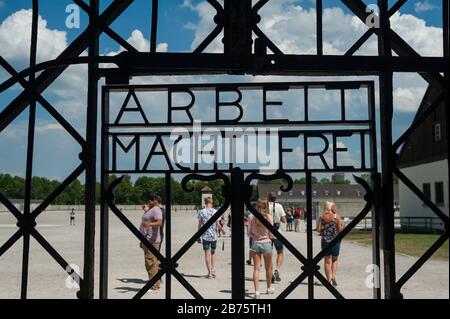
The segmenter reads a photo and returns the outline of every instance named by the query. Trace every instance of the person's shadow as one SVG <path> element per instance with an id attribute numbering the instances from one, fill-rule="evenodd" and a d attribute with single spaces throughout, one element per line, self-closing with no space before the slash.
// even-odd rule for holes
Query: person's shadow
<path id="1" fill-rule="evenodd" d="M 137 278 L 118 278 L 117 280 L 123 283 L 127 283 L 140 284 L 146 284 L 147 282 L 147 280 L 145 280 Z"/>
<path id="2" fill-rule="evenodd" d="M 117 280 L 125 284 L 137 284 L 142 285 L 147 283 L 147 281 L 142 279 L 136 278 L 118 278 Z M 142 287 L 139 288 L 135 287 L 116 287 L 115 289 L 120 291 L 121 293 L 136 292 L 140 291 Z"/>

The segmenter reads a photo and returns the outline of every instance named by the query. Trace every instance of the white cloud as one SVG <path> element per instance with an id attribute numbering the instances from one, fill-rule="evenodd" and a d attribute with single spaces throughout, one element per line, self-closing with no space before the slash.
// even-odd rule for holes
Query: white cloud
<path id="1" fill-rule="evenodd" d="M 423 96 L 426 90 L 423 86 L 421 87 L 413 87 L 409 88 L 399 87 L 395 89 L 393 94 L 394 98 L 394 102 L 396 110 L 400 112 L 413 112 L 417 111 L 418 107 Z"/>
<path id="2" fill-rule="evenodd" d="M 397 12 L 391 19 L 392 27 L 406 42 L 420 54 L 426 56 L 443 56 L 443 44 L 442 46 L 443 37 L 442 28 L 427 26 L 425 20 L 421 19 L 410 14 L 401 14 Z"/>
<path id="3" fill-rule="evenodd" d="M 45 124 L 41 124 L 37 126 L 36 127 L 36 132 L 42 132 L 40 133 L 52 131 L 54 132 L 57 131 L 64 131 L 64 128 L 60 125 L 57 123 L 47 123 Z"/>
<path id="4" fill-rule="evenodd" d="M 260 27 L 285 53 L 306 54 L 316 54 L 315 26 L 315 10 L 302 8 L 297 1 L 287 0 L 270 1 L 261 11 L 262 17 Z M 52 104 L 77 127 L 84 127 L 86 112 L 86 95 L 87 69 L 86 65 L 70 66 L 44 94 L 52 94 L 55 98 Z M 0 55 L 12 63 L 19 70 L 27 66 L 28 62 L 31 27 L 31 10 L 20 10 L 6 18 L 0 25 Z M 325 8 L 324 13 L 324 50 L 326 54 L 343 54 L 368 28 L 355 17 L 345 13 L 341 8 Z M 425 21 L 409 14 L 396 13 L 391 20 L 393 29 L 421 54 L 433 56 L 442 55 L 442 29 L 425 25 Z M 426 89 L 426 83 L 416 74 L 397 74 L 395 80 L 394 103 L 396 111 L 412 113 L 416 111 Z M 67 47 L 67 35 L 65 31 L 49 29 L 46 20 L 39 17 L 39 28 L 38 61 L 53 59 Z M 156 76 L 152 77 L 135 77 L 131 83 L 183 83 L 245 81 L 282 81 L 283 77 L 197 76 L 181 76 L 165 77 Z M 187 22 L 184 27 L 195 31 L 192 48 L 196 47 L 211 31 L 216 26 L 211 18 L 216 12 L 206 1 L 193 5 L 191 1 L 186 0 L 180 5 L 197 13 L 199 18 L 197 23 Z M 149 42 L 140 30 L 134 30 L 127 41 L 140 51 L 149 51 Z M 373 55 L 377 53 L 377 41 L 373 36 L 357 54 Z M 223 52 L 220 34 L 215 41 L 209 46 L 207 52 Z M 58 131 L 57 125 L 38 125 L 36 129 L 43 134 Z M 157 52 L 167 52 L 168 47 L 167 43 L 159 43 Z M 118 51 L 105 53 L 111 55 L 122 52 L 125 48 L 119 48 Z M 16 131 L 8 133 L 12 139 L 17 138 Z M 301 156 L 301 150 L 296 150 L 295 157 Z M 326 80 L 344 80 L 340 78 L 327 78 Z M 351 164 L 352 158 L 343 159 Z M 288 78 L 294 81 L 300 78 Z M 3 138 L 9 138 L 3 134 Z"/>
<path id="5" fill-rule="evenodd" d="M 414 4 L 414 8 L 416 12 L 421 13 L 419 12 L 430 11 L 435 10 L 440 8 L 440 6 L 435 4 L 430 3 L 428 0 L 424 0 L 426 1 L 419 1 Z"/>
<path id="6" fill-rule="evenodd" d="M 126 41 L 135 48 L 139 51 L 148 52 L 150 48 L 150 41 L 144 37 L 143 33 L 140 30 L 137 29 L 133 30 L 130 36 Z M 167 52 L 168 48 L 168 44 L 166 43 L 159 43 L 157 46 L 156 51 L 159 52 Z M 109 52 L 105 55 L 112 56 L 113 56 L 122 52 L 126 50 L 121 45 L 118 51 L 115 51 Z"/>
<path id="7" fill-rule="evenodd" d="M 30 47 L 31 32 L 32 10 L 30 9 L 26 10 L 24 9 L 14 13 L 5 19 L 0 25 L 0 55 L 12 63 L 23 68 L 28 63 Z M 67 46 L 67 35 L 65 31 L 54 30 L 47 28 L 47 21 L 41 17 L 38 18 L 38 38 L 37 61 L 40 62 L 56 58 Z"/>
<path id="8" fill-rule="evenodd" d="M 183 3 L 179 6 L 182 8 L 187 8 L 194 11 L 195 9 L 194 5 L 193 5 L 191 0 L 183 0 Z"/>

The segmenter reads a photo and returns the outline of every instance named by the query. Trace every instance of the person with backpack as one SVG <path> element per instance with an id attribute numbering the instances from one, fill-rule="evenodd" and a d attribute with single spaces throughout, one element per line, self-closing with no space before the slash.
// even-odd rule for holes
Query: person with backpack
<path id="1" fill-rule="evenodd" d="M 216 278 L 215 267 L 215 252 L 217 247 L 217 243 L 218 233 L 219 232 L 225 235 L 225 232 L 221 226 L 218 220 L 210 226 L 203 234 L 201 237 L 201 241 L 203 248 L 205 261 L 208 273 L 206 277 L 209 279 L 212 278 Z M 198 212 L 198 230 L 202 227 L 216 214 L 217 210 L 213 208 L 213 201 L 211 197 L 207 197 L 204 199 L 205 207 Z"/>
<path id="2" fill-rule="evenodd" d="M 325 249 L 336 236 L 342 231 L 345 226 L 342 220 L 340 215 L 336 211 L 335 203 L 326 201 L 325 205 L 327 210 L 320 217 L 318 221 L 316 230 L 320 235 L 322 237 L 321 242 L 321 250 Z M 336 276 L 338 264 L 338 259 L 340 252 L 340 242 L 337 242 L 331 249 L 324 258 L 324 264 L 325 272 L 327 280 L 335 286 L 337 286 Z"/>
<path id="3" fill-rule="evenodd" d="M 267 197 L 268 201 L 268 208 L 273 220 L 273 226 L 281 233 L 281 226 L 280 228 L 281 223 L 286 223 L 286 214 L 282 205 L 278 203 L 275 203 L 277 197 L 274 192 L 270 192 Z M 284 260 L 284 246 L 282 242 L 278 239 L 274 237 L 272 240 L 272 246 L 275 247 L 277 254 L 274 273 L 272 279 L 275 283 L 281 281 L 280 270 Z"/>

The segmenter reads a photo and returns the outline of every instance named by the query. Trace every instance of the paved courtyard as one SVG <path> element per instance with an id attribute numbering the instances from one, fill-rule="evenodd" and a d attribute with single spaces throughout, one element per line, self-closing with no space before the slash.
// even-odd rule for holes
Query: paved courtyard
<path id="1" fill-rule="evenodd" d="M 132 298 L 146 282 L 143 253 L 137 240 L 115 216 L 111 214 L 110 221 L 109 281 L 109 298 Z M 227 236 L 219 240 L 216 265 L 217 279 L 205 279 L 206 272 L 201 245 L 196 243 L 180 260 L 178 270 L 200 293 L 205 298 L 215 298 L 226 299 L 231 297 L 231 238 Z M 83 261 L 83 212 L 77 212 L 76 226 L 69 226 L 69 213 L 65 211 L 43 213 L 38 219 L 38 230 L 69 263 L 77 265 L 82 269 Z M 66 288 L 67 277 L 64 271 L 38 243 L 32 239 L 31 244 L 29 290 L 29 298 L 75 298 L 76 289 Z M 338 290 L 347 298 L 372 298 L 372 291 L 366 285 L 366 280 L 369 275 L 365 268 L 372 263 L 371 249 L 345 240 L 341 247 L 341 254 L 337 280 L 339 285 Z M 406 298 L 449 298 L 449 263 L 445 260 L 431 260 L 406 284 L 402 291 Z M 0 257 L 0 298 L 18 298 L 20 294 L 22 250 L 22 240 Z M 174 213 L 172 227 L 172 251 L 174 254 L 195 231 L 197 227 L 196 214 L 192 213 Z M 281 272 L 282 281 L 275 285 L 275 295 L 261 295 L 262 298 L 274 298 L 292 281 L 299 275 L 301 264 L 288 251 Z M 0 212 L 0 245 L 4 243 L 17 229 L 13 215 Z M 306 233 L 283 232 L 286 236 L 302 253 L 306 254 Z M 397 276 L 401 276 L 418 258 L 397 254 Z M 173 277 L 172 282 L 172 298 L 193 298 Z M 307 299 L 307 286 L 305 280 L 288 298 Z M 246 288 L 250 299 L 253 291 L 252 267 L 246 265 Z M 99 252 L 99 228 L 97 224 L 96 237 L 96 296 L 98 296 Z M 317 282 L 315 289 L 316 298 L 334 298 L 327 290 Z M 136 226 L 140 221 L 141 211 L 123 211 Z M 164 298 L 164 286 L 160 293 L 148 293 L 144 298 Z M 314 252 L 320 250 L 320 237 L 314 235 Z M 265 292 L 264 271 L 261 272 L 261 291 Z"/>

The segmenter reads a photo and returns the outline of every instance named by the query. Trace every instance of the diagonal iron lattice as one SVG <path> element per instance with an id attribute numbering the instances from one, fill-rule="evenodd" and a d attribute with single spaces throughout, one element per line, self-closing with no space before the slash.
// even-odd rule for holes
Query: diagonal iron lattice
<path id="1" fill-rule="evenodd" d="M 262 17 L 259 11 L 273 0 L 259 0 L 252 5 L 252 0 L 224 0 L 222 5 L 218 0 L 206 0 L 216 12 L 211 18 L 216 26 L 191 53 L 157 53 L 159 0 L 151 0 L 150 46 L 148 52 L 140 52 L 110 27 L 135 1 L 131 0 L 115 0 L 100 14 L 99 0 L 82 1 L 73 0 L 89 17 L 89 24 L 55 60 L 36 63 L 39 3 L 43 1 L 33 0 L 29 67 L 18 72 L 1 56 L 0 65 L 11 77 L 0 84 L 0 95 L 17 83 L 24 89 L 0 112 L 0 133 L 28 108 L 30 112 L 27 143 L 25 197 L 24 211 L 20 212 L 1 192 L 0 200 L 17 220 L 18 231 L 0 247 L 0 257 L 21 238 L 24 238 L 21 297 L 27 298 L 29 246 L 30 235 L 36 239 L 67 273 L 76 277 L 81 281 L 80 298 L 94 298 L 94 246 L 96 162 L 98 95 L 99 79 L 104 78 L 107 84 L 129 84 L 129 77 L 144 75 L 209 74 L 294 75 L 325 75 L 329 76 L 366 75 L 378 76 L 380 81 L 381 175 L 373 174 L 374 184 L 369 187 L 360 180 L 366 191 L 366 207 L 336 241 L 343 238 L 373 206 L 372 215 L 380 219 L 379 231 L 373 231 L 376 258 L 380 259 L 378 245 L 381 241 L 384 255 L 384 294 L 386 298 L 402 298 L 401 288 L 449 238 L 449 219 L 397 166 L 397 152 L 408 138 L 443 102 L 446 106 L 446 121 L 450 123 L 448 70 L 449 66 L 449 2 L 442 0 L 443 42 L 443 57 L 422 57 L 390 27 L 390 19 L 408 0 L 398 0 L 390 8 L 387 0 L 377 0 L 379 28 L 370 28 L 342 55 L 326 55 L 323 49 L 323 0 L 316 0 L 316 55 L 296 55 L 284 53 L 259 27 Z M 33 175 L 33 163 L 36 108 L 38 102 L 71 136 L 81 146 L 80 163 L 73 171 L 38 207 L 31 211 L 31 179 Z M 67 263 L 36 229 L 36 219 L 82 172 L 86 172 L 86 214 L 83 279 L 69 268 Z M 439 238 L 399 280 L 396 276 L 394 232 L 393 191 L 392 187 L 394 174 L 440 218 L 445 226 L 445 231 Z M 85 63 L 89 67 L 86 138 L 82 137 L 73 126 L 41 95 L 69 66 Z M 431 85 L 442 92 L 395 142 L 392 137 L 393 95 L 393 72 L 407 72 L 419 74 Z M 303 265 L 303 271 L 278 298 L 285 298 L 304 280 L 315 276 L 338 298 L 343 297 L 334 287 L 329 285 L 318 271 L 317 264 L 323 257 L 325 250 L 314 256 L 310 247 L 306 257 L 299 252 L 276 230 L 267 225 Z M 172 274 L 195 297 L 202 297 L 176 270 L 176 262 L 200 235 L 199 230 L 174 257 L 158 255 L 163 267 L 153 282 L 166 273 Z M 125 51 L 115 56 L 101 56 L 99 52 L 99 36 L 105 34 L 122 46 Z M 367 9 L 367 3 L 361 0 L 339 0 L 364 23 L 374 13 Z M 261 220 L 249 201 L 231 187 L 225 194 L 228 201 L 220 210 L 235 206 L 236 197 Z M 355 54 L 372 35 L 378 38 L 378 54 L 374 56 L 359 56 Z M 223 33 L 223 53 L 203 53 Z M 143 241 L 112 202 L 113 198 L 109 192 L 108 207 Z M 250 184 L 249 179 L 262 177 L 257 175 L 241 179 L 236 188 L 244 189 Z M 107 256 L 100 255 L 100 277 L 105 277 L 105 261 Z M 233 298 L 241 298 L 241 283 L 233 288 Z M 150 281 L 135 297 L 140 297 L 152 286 Z M 170 172 L 166 177 L 166 190 L 170 191 Z M 308 288 L 308 297 L 314 298 L 313 287 Z M 113 68 L 101 67 L 100 63 L 114 64 Z M 106 224 L 107 218 L 102 214 L 101 225 Z M 375 291 L 375 298 L 381 298 L 380 291 Z M 213 178 L 195 175 L 198 179 Z M 106 189 L 102 189 L 102 196 L 106 196 Z M 282 170 L 278 176 L 286 176 Z M 308 236 L 313 234 L 310 226 Z M 103 229 L 101 237 L 107 235 Z M 87 56 L 80 55 L 87 50 Z M 213 176 L 225 180 L 223 176 Z M 167 204 L 170 211 L 170 200 Z"/>

